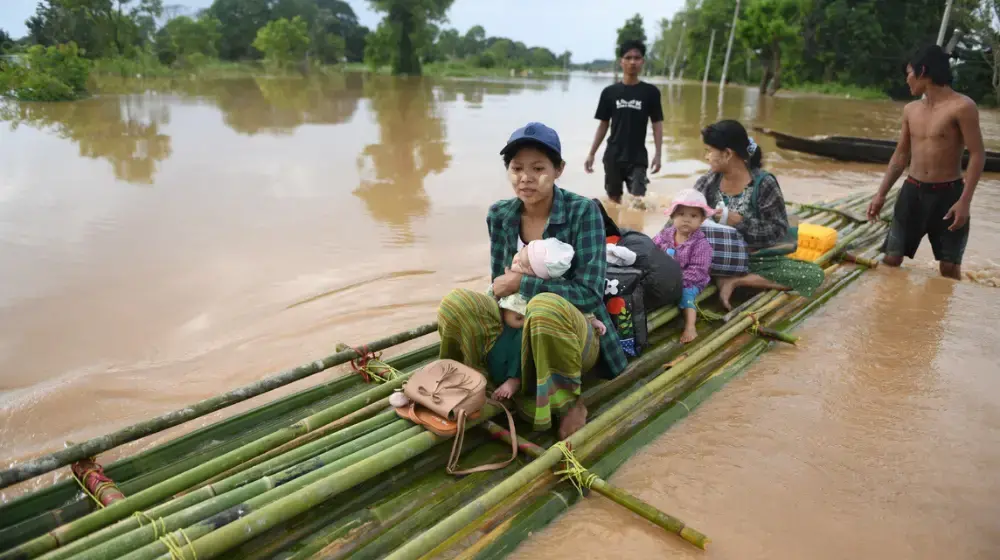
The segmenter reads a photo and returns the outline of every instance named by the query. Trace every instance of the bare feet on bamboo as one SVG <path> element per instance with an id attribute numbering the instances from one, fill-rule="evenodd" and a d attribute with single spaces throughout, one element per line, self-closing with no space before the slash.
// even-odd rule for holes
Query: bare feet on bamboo
<path id="1" fill-rule="evenodd" d="M 686 344 L 692 342 L 697 338 L 698 334 L 696 329 L 694 325 L 690 325 L 685 327 L 679 339 L 682 344 Z"/>
<path id="2" fill-rule="evenodd" d="M 580 398 L 576 402 L 562 419 L 559 429 L 559 436 L 560 440 L 564 440 L 580 429 L 586 424 L 587 414 L 587 409 Z"/>
<path id="3" fill-rule="evenodd" d="M 719 299 L 726 310 L 731 310 L 732 308 L 730 300 L 734 290 L 738 285 L 740 278 L 738 277 L 723 277 L 718 280 Z"/>
<path id="4" fill-rule="evenodd" d="M 499 400 L 509 399 L 516 395 L 520 388 L 521 384 L 521 380 L 518 378 L 512 378 L 507 380 L 496 389 L 492 395 L 492 399 Z"/>

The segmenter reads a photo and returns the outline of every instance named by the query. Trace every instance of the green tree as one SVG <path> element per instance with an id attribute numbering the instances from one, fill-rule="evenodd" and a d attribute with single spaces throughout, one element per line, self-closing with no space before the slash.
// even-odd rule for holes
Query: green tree
<path id="1" fill-rule="evenodd" d="M 615 58 L 618 58 L 617 53 L 618 47 L 628 40 L 636 40 L 646 43 L 646 36 L 644 28 L 643 18 L 640 14 L 636 13 L 632 18 L 628 19 L 622 27 L 617 30 L 617 36 L 615 48 Z"/>
<path id="2" fill-rule="evenodd" d="M 763 70 L 759 92 L 772 95 L 781 87 L 782 49 L 792 49 L 797 46 L 800 38 L 800 24 L 803 6 L 800 0 L 749 0 L 743 16 L 737 25 L 737 32 L 746 47 L 758 54 Z"/>
<path id="3" fill-rule="evenodd" d="M 11 36 L 4 30 L 0 28 L 0 53 L 4 53 L 9 51 L 15 46 L 15 42 Z"/>
<path id="4" fill-rule="evenodd" d="M 543 47 L 532 47 L 528 52 L 528 66 L 536 68 L 550 68 L 560 65 L 554 53 L 548 49 Z"/>
<path id="5" fill-rule="evenodd" d="M 979 87 L 980 91 L 976 97 L 982 99 L 992 94 L 994 103 L 1000 105 L 1000 28 L 1000 0 L 982 0 L 972 13 L 971 11 L 970 26 L 973 32 L 972 47 L 964 50 L 966 64 L 957 66 L 958 83 L 971 89 Z M 976 55 L 980 54 L 985 64 L 974 64 L 978 61 Z M 981 87 L 988 83 L 989 89 Z"/>
<path id="6" fill-rule="evenodd" d="M 504 38 L 500 38 L 493 43 L 485 52 L 486 55 L 488 53 L 497 66 L 506 67 L 511 63 L 514 53 L 514 44 L 511 40 Z"/>
<path id="7" fill-rule="evenodd" d="M 558 57 L 558 64 L 560 67 L 567 68 L 571 63 L 572 55 L 571 51 L 565 51 Z"/>
<path id="8" fill-rule="evenodd" d="M 208 10 L 210 15 L 221 22 L 221 35 L 219 49 L 221 58 L 229 60 L 259 59 L 259 52 L 253 49 L 252 45 L 257 35 L 258 30 L 266 25 L 271 20 L 271 0 L 215 0 Z"/>
<path id="9" fill-rule="evenodd" d="M 388 44 L 395 46 L 389 56 L 394 75 L 419 75 L 421 71 L 419 53 L 429 39 L 433 39 L 425 28 L 432 22 L 440 22 L 444 20 L 453 0 L 367 0 L 375 10 L 386 14 L 379 27 L 392 39 Z M 384 41 L 377 45 L 386 45 Z"/>
<path id="10" fill-rule="evenodd" d="M 89 62 L 83 58 L 77 46 L 72 42 L 66 44 L 46 47 L 39 45 L 32 46 L 25 53 L 26 60 L 25 64 L 12 64 L 5 61 L 0 65 L 0 92 L 13 92 L 16 98 L 28 101 L 59 101 L 76 99 L 86 95 L 89 75 Z"/>
<path id="11" fill-rule="evenodd" d="M 460 56 L 465 57 L 473 57 L 482 54 L 486 47 L 486 33 L 484 27 L 477 25 L 470 28 L 463 37 Z"/>
<path id="12" fill-rule="evenodd" d="M 291 20 L 283 18 L 272 21 L 259 30 L 252 46 L 265 55 L 265 60 L 270 64 L 280 67 L 285 67 L 303 60 L 309 48 L 310 41 L 307 24 L 300 16 L 296 16 Z"/>
<path id="13" fill-rule="evenodd" d="M 109 37 L 114 49 L 113 53 L 104 54 L 133 55 L 135 47 L 149 43 L 155 30 L 155 19 L 161 16 L 163 7 L 162 0 L 56 0 L 65 8 L 74 13 L 75 17 L 82 18 L 84 25 L 92 25 L 99 32 Z"/>
<path id="14" fill-rule="evenodd" d="M 442 55 L 447 58 L 458 58 L 462 56 L 462 39 L 459 33 L 456 29 L 446 29 L 439 34 L 438 39 L 438 47 Z"/>
<path id="15" fill-rule="evenodd" d="M 220 30 L 221 22 L 209 14 L 204 14 L 196 20 L 186 16 L 182 16 L 169 20 L 166 24 L 157 34 L 157 53 L 162 63 L 169 64 L 178 64 L 186 66 L 196 65 L 201 59 L 218 57 L 218 46 L 221 36 Z"/>

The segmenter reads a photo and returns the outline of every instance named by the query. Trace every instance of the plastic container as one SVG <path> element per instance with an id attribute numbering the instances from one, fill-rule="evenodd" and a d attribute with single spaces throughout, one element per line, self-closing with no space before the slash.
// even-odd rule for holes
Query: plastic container
<path id="1" fill-rule="evenodd" d="M 837 230 L 824 226 L 808 223 L 800 223 L 798 227 L 798 243 L 797 250 L 793 253 L 789 255 L 789 258 L 806 261 L 813 261 L 832 249 L 837 244 L 838 234 Z"/>

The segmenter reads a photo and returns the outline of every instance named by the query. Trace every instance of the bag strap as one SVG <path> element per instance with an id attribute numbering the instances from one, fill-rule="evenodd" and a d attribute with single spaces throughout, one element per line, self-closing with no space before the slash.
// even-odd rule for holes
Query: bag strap
<path id="1" fill-rule="evenodd" d="M 468 469 L 460 470 L 457 469 L 459 459 L 464 439 L 466 416 L 466 411 L 460 410 L 458 418 L 458 427 L 457 432 L 454 438 L 451 453 L 446 468 L 447 473 L 453 475 L 461 475 L 484 471 L 501 469 L 507 466 L 516 459 L 518 450 L 516 430 L 513 417 L 508 409 L 500 402 L 488 399 L 489 403 L 497 405 L 501 407 L 507 415 L 511 437 L 512 449 L 512 454 L 511 458 L 503 462 L 486 464 Z"/>
<path id="2" fill-rule="evenodd" d="M 753 181 L 752 185 L 753 191 L 751 195 L 751 208 L 755 215 L 759 217 L 759 208 L 758 204 L 759 194 L 759 187 L 764 178 L 773 175 L 769 172 L 759 169 L 752 172 L 753 177 Z"/>

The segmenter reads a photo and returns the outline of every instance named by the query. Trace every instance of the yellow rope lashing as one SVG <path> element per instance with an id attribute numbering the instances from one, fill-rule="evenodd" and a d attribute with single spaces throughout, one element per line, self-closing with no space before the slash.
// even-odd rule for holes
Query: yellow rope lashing
<path id="1" fill-rule="evenodd" d="M 154 530 L 154 539 L 158 539 L 169 533 L 168 532 L 165 521 L 162 517 L 154 518 L 151 517 L 143 511 L 137 511 L 132 514 L 138 521 L 138 522 L 142 528 L 144 519 L 150 523 Z"/>
<path id="2" fill-rule="evenodd" d="M 183 543 L 179 542 L 172 532 L 159 538 L 169 550 L 172 560 L 189 560 L 184 554 Z M 197 554 L 193 547 L 192 542 L 182 529 L 178 529 L 176 532 L 181 534 L 186 542 L 188 547 L 191 551 L 193 560 L 197 560 Z"/>
<path id="3" fill-rule="evenodd" d="M 582 497 L 584 488 L 590 489 L 594 481 L 600 477 L 590 472 L 583 466 L 564 442 L 560 441 L 553 446 L 562 452 L 566 465 L 565 469 L 556 472 L 553 474 L 563 475 L 562 480 L 569 479 Z"/>

